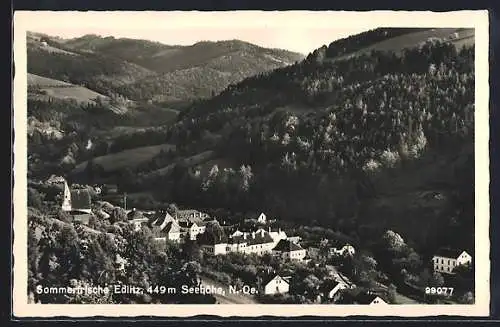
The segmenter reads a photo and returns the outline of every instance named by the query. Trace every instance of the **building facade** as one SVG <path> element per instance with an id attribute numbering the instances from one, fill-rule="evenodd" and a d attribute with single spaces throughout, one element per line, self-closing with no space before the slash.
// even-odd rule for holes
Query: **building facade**
<path id="1" fill-rule="evenodd" d="M 440 273 L 450 274 L 454 274 L 454 270 L 457 266 L 461 266 L 471 264 L 472 260 L 472 256 L 465 251 L 452 250 L 448 249 L 441 249 L 436 252 L 432 260 L 434 271 Z"/>
<path id="2" fill-rule="evenodd" d="M 264 284 L 264 292 L 266 295 L 283 294 L 288 293 L 290 285 L 288 280 L 278 275 L 276 275 L 276 276 Z"/>

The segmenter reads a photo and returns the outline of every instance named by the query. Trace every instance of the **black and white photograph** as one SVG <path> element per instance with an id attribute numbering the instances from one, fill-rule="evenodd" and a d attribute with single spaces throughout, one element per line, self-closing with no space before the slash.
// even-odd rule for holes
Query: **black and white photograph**
<path id="1" fill-rule="evenodd" d="M 14 206 L 14 298 L 22 315 L 64 315 L 71 309 L 78 315 L 105 315 L 99 305 L 115 305 L 111 315 L 150 314 L 173 316 L 177 306 L 183 314 L 244 315 L 248 307 L 252 315 L 285 314 L 351 315 L 488 314 L 489 306 L 488 12 L 269 12 L 19 12 L 15 18 L 15 187 Z"/>

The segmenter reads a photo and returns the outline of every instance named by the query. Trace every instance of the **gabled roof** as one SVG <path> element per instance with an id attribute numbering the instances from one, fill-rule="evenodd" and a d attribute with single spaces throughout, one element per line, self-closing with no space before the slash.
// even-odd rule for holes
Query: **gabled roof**
<path id="1" fill-rule="evenodd" d="M 454 259 L 458 258 L 463 251 L 463 250 L 452 249 L 446 248 L 442 248 L 438 250 L 437 250 L 435 254 L 437 256 L 439 256 L 449 258 L 454 258 Z"/>
<path id="2" fill-rule="evenodd" d="M 369 304 L 378 297 L 381 298 L 377 294 L 364 292 L 360 292 L 354 297 L 354 301 L 358 303 L 359 304 Z"/>
<path id="3" fill-rule="evenodd" d="M 91 197 L 89 191 L 85 189 L 79 189 L 75 190 L 71 190 L 71 201 L 72 209 L 76 210 L 81 209 L 91 209 Z"/>
<path id="4" fill-rule="evenodd" d="M 161 226 L 165 223 L 167 223 L 172 221 L 175 219 L 167 212 L 157 212 L 153 217 L 151 220 L 153 226 Z"/>
<path id="5" fill-rule="evenodd" d="M 166 226 L 164 230 L 166 234 L 171 233 L 180 233 L 180 226 L 174 221 L 170 221 Z"/>
<path id="6" fill-rule="evenodd" d="M 262 281 L 262 285 L 266 285 L 270 283 L 272 280 L 276 279 L 280 279 L 289 284 L 289 280 L 290 278 L 283 277 L 279 275 L 267 275 L 269 276 L 265 276 Z"/>
<path id="7" fill-rule="evenodd" d="M 278 242 L 278 243 L 273 249 L 273 251 L 287 252 L 303 250 L 303 248 L 299 245 L 293 242 L 288 240 L 283 239 Z"/>

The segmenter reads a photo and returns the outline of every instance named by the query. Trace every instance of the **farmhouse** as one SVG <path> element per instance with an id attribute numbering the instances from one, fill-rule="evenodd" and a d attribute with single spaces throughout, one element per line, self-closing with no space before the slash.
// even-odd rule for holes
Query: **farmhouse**
<path id="1" fill-rule="evenodd" d="M 264 292 L 266 295 L 283 294 L 288 293 L 289 291 L 290 284 L 289 283 L 289 278 L 291 277 L 282 277 L 278 275 L 276 275 L 276 276 L 268 280 L 264 280 L 263 282 L 264 288 Z"/>
<path id="2" fill-rule="evenodd" d="M 305 258 L 306 254 L 306 250 L 302 248 L 299 244 L 286 240 L 280 240 L 276 246 L 272 250 L 273 255 L 281 257 L 283 259 L 297 260 L 301 260 Z"/>
<path id="3" fill-rule="evenodd" d="M 338 241 L 333 243 L 334 246 L 329 248 L 329 254 L 333 256 L 353 256 L 355 253 L 355 248 L 351 245 L 348 243 L 340 242 Z"/>
<path id="4" fill-rule="evenodd" d="M 472 256 L 465 251 L 448 249 L 439 249 L 434 256 L 432 260 L 433 262 L 434 271 L 440 273 L 453 274 L 453 270 L 458 266 L 471 264 L 472 260 Z"/>

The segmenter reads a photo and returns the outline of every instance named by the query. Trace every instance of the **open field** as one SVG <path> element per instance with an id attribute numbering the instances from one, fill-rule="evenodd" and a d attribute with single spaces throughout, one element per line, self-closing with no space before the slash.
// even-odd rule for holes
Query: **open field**
<path id="1" fill-rule="evenodd" d="M 169 144 L 162 144 L 160 145 L 148 146 L 131 149 L 120 152 L 98 157 L 94 158 L 93 162 L 102 166 L 105 171 L 118 170 L 124 168 L 133 168 L 151 159 L 163 150 L 173 149 L 176 146 Z M 87 160 L 76 166 L 73 172 L 78 173 L 84 170 L 87 164 Z"/>
<path id="2" fill-rule="evenodd" d="M 440 28 L 438 29 L 432 29 L 403 35 L 379 42 L 374 44 L 359 51 L 334 58 L 333 60 L 340 60 L 367 53 L 373 50 L 380 51 L 389 51 L 397 53 L 400 53 L 403 49 L 412 47 L 431 38 L 447 39 L 459 48 L 465 45 L 473 45 L 475 41 L 473 29 L 445 28 Z M 458 38 L 450 41 L 449 36 L 454 33 L 458 33 Z"/>
<path id="3" fill-rule="evenodd" d="M 101 94 L 84 87 L 61 81 L 40 76 L 33 74 L 28 73 L 28 86 L 32 86 L 38 88 L 47 96 L 59 99 L 73 99 L 79 102 L 85 103 L 94 102 L 93 100 L 98 97 L 102 97 L 103 99 L 107 99 L 107 97 Z"/>

